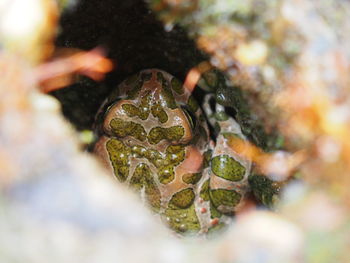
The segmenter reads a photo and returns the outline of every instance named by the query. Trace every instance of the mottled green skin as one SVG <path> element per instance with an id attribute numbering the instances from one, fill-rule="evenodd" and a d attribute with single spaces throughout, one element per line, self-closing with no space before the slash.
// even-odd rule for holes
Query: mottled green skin
<path id="1" fill-rule="evenodd" d="M 114 169 L 115 174 L 121 181 L 125 181 L 129 170 L 128 165 L 128 161 L 130 156 L 132 155 L 139 158 L 145 158 L 157 168 L 158 168 L 159 181 L 163 184 L 166 184 L 170 182 L 174 179 L 174 168 L 185 159 L 185 150 L 183 146 L 179 145 L 171 145 L 167 147 L 166 152 L 165 158 L 163 158 L 159 152 L 155 150 L 150 149 L 146 149 L 140 145 L 136 145 L 132 147 L 127 146 L 121 141 L 117 139 L 110 139 L 106 144 L 110 159 Z"/>
<path id="2" fill-rule="evenodd" d="M 149 80 L 151 78 L 151 74 L 143 74 L 145 73 L 139 75 L 135 75 L 125 81 L 125 82 L 127 85 L 131 85 L 133 86 L 131 90 L 128 93 L 128 99 L 133 99 L 137 98 L 142 87 L 145 81 Z"/>
<path id="3" fill-rule="evenodd" d="M 122 137 L 131 136 L 141 141 L 144 141 L 147 137 L 147 135 L 143 126 L 137 123 L 130 121 L 125 121 L 121 119 L 116 118 L 111 121 L 110 125 L 114 134 L 118 137 Z"/>
<path id="4" fill-rule="evenodd" d="M 204 201 L 208 201 L 210 200 L 209 191 L 210 189 L 209 184 L 210 180 L 206 180 L 203 184 L 200 192 L 200 196 Z"/>
<path id="5" fill-rule="evenodd" d="M 166 209 L 165 213 L 166 221 L 171 229 L 172 229 L 179 233 L 185 233 L 189 234 L 191 233 L 195 233 L 199 231 L 201 227 L 195 210 L 195 206 L 193 202 L 190 207 L 186 208 L 176 208 L 170 207 Z"/>
<path id="6" fill-rule="evenodd" d="M 164 98 L 167 105 L 170 109 L 174 109 L 177 108 L 177 104 L 174 97 L 171 89 L 169 84 L 165 79 L 162 73 L 158 72 L 157 75 L 157 80 L 161 83 L 162 87 L 162 91 L 161 92 Z"/>
<path id="7" fill-rule="evenodd" d="M 173 195 L 168 205 L 169 208 L 178 209 L 184 209 L 188 208 L 193 204 L 195 197 L 195 195 L 192 189 L 191 188 L 187 188 L 180 191 Z"/>
<path id="8" fill-rule="evenodd" d="M 179 126 L 173 126 L 169 128 L 156 127 L 152 128 L 148 135 L 148 141 L 152 144 L 156 144 L 163 140 L 174 141 L 180 140 L 184 135 L 184 131 L 183 127 Z"/>
<path id="9" fill-rule="evenodd" d="M 170 145 L 166 150 L 166 157 L 162 164 L 159 167 L 159 172 L 158 174 L 160 183 L 165 184 L 169 183 L 170 182 L 174 179 L 175 173 L 174 168 L 184 160 L 185 156 L 185 151 L 183 146 L 174 146 Z"/>
<path id="10" fill-rule="evenodd" d="M 211 191 L 209 184 L 210 184 L 210 180 L 208 180 L 204 182 L 200 191 L 200 197 L 205 201 L 211 202 L 210 203 L 210 212 L 211 218 L 220 218 L 222 215 L 217 209 L 214 205 L 212 200 L 211 199 L 210 191 Z"/>
<path id="11" fill-rule="evenodd" d="M 129 78 L 120 85 L 118 97 L 113 93 L 114 104 L 109 97 L 106 102 L 112 105 L 107 108 L 104 121 L 101 132 L 107 139 L 101 141 L 106 152 L 101 155 L 108 157 L 108 161 L 116 177 L 121 181 L 127 183 L 136 190 L 140 192 L 153 211 L 160 214 L 164 221 L 174 230 L 181 233 L 207 233 L 211 228 L 220 229 L 226 223 L 219 221 L 232 212 L 242 199 L 242 195 L 237 191 L 233 190 L 232 182 L 240 182 L 246 175 L 246 169 L 235 157 L 223 150 L 226 146 L 221 143 L 217 148 L 213 149 L 210 143 L 206 120 L 194 97 L 184 87 L 179 80 L 160 70 L 146 70 Z M 229 120 L 226 115 L 222 114 L 216 117 L 218 122 Z M 182 167 L 196 167 L 197 171 L 187 171 Z M 216 149 L 220 149 L 221 154 L 216 154 Z M 192 157 L 199 154 L 202 158 Z M 224 184 L 225 188 L 217 188 Z M 216 180 L 221 180 L 220 185 Z"/>
<path id="12" fill-rule="evenodd" d="M 136 105 L 128 104 L 123 104 L 122 107 L 126 112 L 129 117 L 132 117 L 137 116 L 142 120 L 146 120 L 148 117 L 150 113 L 150 106 L 149 108 L 150 100 L 150 95 L 149 93 L 141 99 L 141 102 L 139 107 L 134 106 Z"/>
<path id="13" fill-rule="evenodd" d="M 188 188 L 180 191 L 173 195 L 171 199 L 165 212 L 169 222 L 170 227 L 179 232 L 188 232 L 186 231 L 194 232 L 199 230 L 200 226 L 195 210 L 194 202 L 195 198 L 195 194 L 192 188 Z"/>
<path id="14" fill-rule="evenodd" d="M 159 211 L 160 207 L 161 197 L 160 190 L 159 190 L 153 177 L 149 167 L 145 163 L 141 163 L 137 165 L 129 184 L 137 190 L 141 190 L 144 186 L 147 199 L 147 200 L 151 207 L 157 212 Z"/>
<path id="15" fill-rule="evenodd" d="M 213 172 L 218 176 L 231 181 L 238 181 L 242 180 L 246 171 L 246 170 L 243 165 L 242 165 L 237 161 L 233 158 L 227 155 L 221 155 L 214 157 L 211 161 L 211 167 Z"/>
<path id="16" fill-rule="evenodd" d="M 184 174 L 182 177 L 183 182 L 187 183 L 188 184 L 194 184 L 194 185 L 198 183 L 202 176 L 202 174 L 200 173 L 186 173 L 188 174 Z"/>
<path id="17" fill-rule="evenodd" d="M 212 189 L 209 191 L 210 199 L 214 207 L 221 211 L 220 206 L 234 207 L 240 202 L 241 196 L 240 194 L 233 190 L 221 189 Z"/>
<path id="18" fill-rule="evenodd" d="M 161 123 L 164 123 L 168 121 L 168 116 L 166 112 L 165 112 L 163 108 L 160 104 L 161 103 L 156 103 L 158 104 L 153 105 L 151 109 L 152 115 L 157 118 L 158 118 Z"/>
<path id="19" fill-rule="evenodd" d="M 109 154 L 109 157 L 113 166 L 114 172 L 116 176 L 120 181 L 124 182 L 126 179 L 129 173 L 129 166 L 128 168 L 129 157 L 131 153 L 130 148 L 125 146 L 122 142 L 116 139 L 111 139 L 106 143 L 106 147 Z"/>

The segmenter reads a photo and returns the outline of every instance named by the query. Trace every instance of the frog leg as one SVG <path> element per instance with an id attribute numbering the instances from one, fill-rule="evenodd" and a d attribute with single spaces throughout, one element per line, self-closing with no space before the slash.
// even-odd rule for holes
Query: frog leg
<path id="1" fill-rule="evenodd" d="M 209 198 L 212 206 L 220 213 L 230 215 L 237 211 L 243 204 L 244 196 L 248 189 L 248 178 L 251 167 L 251 161 L 245 157 L 248 150 L 246 139 L 241 130 L 240 125 L 236 122 L 234 118 L 226 114 L 223 106 L 215 103 L 215 113 L 209 103 L 213 98 L 213 94 L 210 94 L 205 97 L 203 107 L 210 124 L 217 130 L 218 134 L 216 140 L 216 145 L 213 150 L 209 165 L 210 165 L 210 176 L 208 188 Z M 239 145 L 239 147 L 234 146 Z"/>

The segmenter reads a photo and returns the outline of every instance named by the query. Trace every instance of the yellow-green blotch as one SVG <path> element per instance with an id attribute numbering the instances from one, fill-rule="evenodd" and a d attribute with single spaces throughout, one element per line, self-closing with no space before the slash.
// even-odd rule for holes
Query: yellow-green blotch
<path id="1" fill-rule="evenodd" d="M 162 84 L 162 89 L 161 93 L 166 103 L 169 108 L 173 109 L 177 108 L 177 105 L 171 89 L 170 89 L 168 81 L 165 79 L 162 73 L 158 72 L 157 74 L 157 78 Z"/>
<path id="2" fill-rule="evenodd" d="M 125 121 L 121 119 L 117 118 L 111 120 L 110 125 L 114 134 L 119 137 L 123 138 L 127 136 L 131 136 L 143 142 L 146 138 L 146 132 L 141 124 L 136 123 L 131 121 Z"/>
<path id="3" fill-rule="evenodd" d="M 188 184 L 194 184 L 198 183 L 202 176 L 202 173 L 186 173 L 188 174 L 184 174 L 182 177 L 183 182 L 187 183 Z"/>
<path id="4" fill-rule="evenodd" d="M 130 117 L 138 116 L 141 120 L 145 120 L 148 118 L 150 111 L 150 102 L 151 98 L 150 96 L 150 92 L 149 92 L 143 97 L 142 98 L 140 104 L 138 107 L 132 104 L 123 104 L 122 107 L 123 109 L 127 114 Z"/>
<path id="5" fill-rule="evenodd" d="M 219 209 L 221 205 L 223 206 L 230 207 L 234 207 L 240 202 L 241 196 L 239 193 L 233 190 L 221 189 L 213 189 L 209 190 L 210 198 L 214 206 Z"/>
<path id="6" fill-rule="evenodd" d="M 139 79 L 137 74 L 134 75 L 125 81 L 125 84 L 129 86 L 130 85 L 133 83 L 135 83 L 133 87 L 127 92 L 128 96 L 127 99 L 134 99 L 138 96 L 141 89 L 143 85 L 144 81 L 147 81 L 151 79 L 152 75 L 151 73 L 143 73 Z M 137 78 L 139 80 L 136 82 Z"/>
<path id="7" fill-rule="evenodd" d="M 159 168 L 158 172 L 158 176 L 160 183 L 165 184 L 167 184 L 174 180 L 175 176 L 174 170 L 174 166 L 172 165 L 167 165 Z"/>
<path id="8" fill-rule="evenodd" d="M 195 197 L 195 195 L 193 189 L 189 188 L 186 188 L 174 194 L 169 202 L 169 207 L 175 209 L 185 209 L 191 206 L 194 201 Z"/>
<path id="9" fill-rule="evenodd" d="M 205 151 L 203 155 L 204 159 L 203 164 L 203 168 L 205 168 L 209 166 L 212 155 L 212 152 L 214 152 L 210 149 L 206 151 L 206 153 Z"/>
<path id="10" fill-rule="evenodd" d="M 129 172 L 129 163 L 130 148 L 126 146 L 120 141 L 116 139 L 111 139 L 106 142 L 106 148 L 113 167 L 115 176 L 122 182 L 125 181 L 128 176 Z"/>
<path id="11" fill-rule="evenodd" d="M 129 90 L 127 94 L 128 94 L 127 100 L 128 99 L 135 99 L 138 95 L 143 85 L 143 81 L 142 80 L 138 80 L 138 82 Z"/>
<path id="12" fill-rule="evenodd" d="M 181 126 L 173 126 L 169 128 L 164 128 L 157 126 L 159 127 L 156 127 L 152 128 L 148 135 L 148 141 L 152 144 L 156 144 L 160 142 L 161 140 L 165 139 L 169 141 L 177 141 L 181 139 L 184 135 L 184 128 Z"/>
<path id="13" fill-rule="evenodd" d="M 214 157 L 211 161 L 211 167 L 214 174 L 222 178 L 232 181 L 238 181 L 242 180 L 246 171 L 245 167 L 228 155 L 221 155 Z"/>
<path id="14" fill-rule="evenodd" d="M 210 197 L 209 196 L 209 181 L 210 183 L 209 179 L 207 180 L 203 183 L 203 184 L 201 188 L 200 195 L 201 198 L 205 201 L 209 201 Z"/>
<path id="15" fill-rule="evenodd" d="M 163 123 L 167 122 L 168 118 L 168 116 L 167 114 L 164 110 L 162 106 L 161 106 L 159 102 L 152 106 L 151 111 L 153 116 L 157 118 L 162 123 Z"/>
<path id="16" fill-rule="evenodd" d="M 143 186 L 144 188 L 145 186 L 145 193 L 148 201 L 151 206 L 156 212 L 159 211 L 160 205 L 160 201 L 161 195 L 159 190 L 152 175 L 150 168 L 146 165 L 147 164 L 141 163 L 137 165 L 129 184 L 137 190 L 141 190 Z"/>
<path id="17" fill-rule="evenodd" d="M 159 180 L 162 184 L 166 184 L 174 180 L 175 176 L 174 168 L 185 159 L 185 150 L 183 146 L 181 145 L 171 145 L 167 147 L 166 152 L 166 157 L 162 164 L 164 165 L 160 166 L 159 165 L 158 174 Z"/>
<path id="18" fill-rule="evenodd" d="M 168 208 L 165 213 L 168 219 L 168 223 L 172 229 L 178 232 L 196 232 L 200 229 L 200 225 L 195 211 L 194 202 L 195 196 L 194 192 L 191 188 L 187 188 L 180 191 L 174 194 L 169 202 Z"/>
<path id="19" fill-rule="evenodd" d="M 197 233 L 200 229 L 200 225 L 195 209 L 194 202 L 191 206 L 185 209 L 170 208 L 166 209 L 164 216 L 167 219 L 166 222 L 169 226 L 172 229 L 179 233 L 186 233 L 188 234 L 193 233 Z"/>
<path id="20" fill-rule="evenodd" d="M 210 199 L 210 181 L 208 178 L 203 184 L 201 188 L 200 195 L 201 198 L 205 201 L 211 201 L 209 202 L 210 206 L 210 214 L 211 218 L 220 218 L 222 215 L 216 208 L 213 204 L 213 203 Z"/>

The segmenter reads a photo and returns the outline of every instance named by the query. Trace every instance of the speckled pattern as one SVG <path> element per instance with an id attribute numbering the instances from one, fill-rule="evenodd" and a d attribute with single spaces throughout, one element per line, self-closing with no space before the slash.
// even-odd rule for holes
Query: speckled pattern
<path id="1" fill-rule="evenodd" d="M 228 146 L 226 134 L 233 134 L 245 140 L 239 126 L 231 117 L 213 119 L 209 122 L 220 126 L 220 133 L 217 138 L 217 147 L 209 139 L 208 125 L 202 111 L 190 93 L 177 78 L 161 70 L 155 69 L 144 70 L 122 82 L 118 87 L 118 95 L 109 97 L 101 107 L 96 120 L 96 133 L 99 138 L 96 143 L 94 152 L 99 155 L 106 165 L 119 180 L 126 183 L 140 193 L 143 200 L 176 232 L 205 234 L 212 228 L 227 224 L 236 210 L 242 205 L 243 198 L 247 190 L 247 180 L 250 170 L 250 161 L 245 159 Z"/>

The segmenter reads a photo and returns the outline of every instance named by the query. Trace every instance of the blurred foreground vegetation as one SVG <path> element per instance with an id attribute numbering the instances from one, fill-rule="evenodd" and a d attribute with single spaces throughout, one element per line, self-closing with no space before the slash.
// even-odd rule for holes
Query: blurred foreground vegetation
<path id="1" fill-rule="evenodd" d="M 327 0 L 313 1 L 261 0 L 235 1 L 212 0 L 86 1 L 15 0 L 0 2 L 0 184 L 0 230 L 0 262 L 114 262 L 120 260 L 131 262 L 193 262 L 349 262 L 347 249 L 350 245 L 350 176 L 350 135 L 349 26 L 350 3 L 346 1 Z M 282 182 L 287 182 L 273 212 L 252 209 L 237 217 L 237 221 L 228 232 L 214 240 L 198 246 L 198 242 L 181 241 L 169 235 L 155 219 L 147 214 L 126 189 L 110 180 L 92 157 L 82 151 L 82 144 L 75 129 L 84 130 L 91 128 L 95 112 L 110 88 L 132 72 L 149 67 L 160 67 L 186 80 L 192 72 L 204 74 L 208 64 L 221 70 L 228 80 L 225 89 L 217 88 L 217 102 L 234 109 L 251 142 L 249 156 L 254 161 L 256 177 L 251 180 L 262 203 L 271 204 Z M 61 107 L 71 123 L 62 118 Z M 51 92 L 61 103 L 46 94 Z"/>

